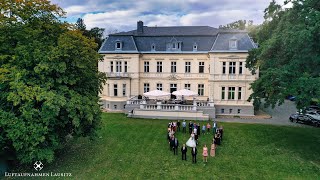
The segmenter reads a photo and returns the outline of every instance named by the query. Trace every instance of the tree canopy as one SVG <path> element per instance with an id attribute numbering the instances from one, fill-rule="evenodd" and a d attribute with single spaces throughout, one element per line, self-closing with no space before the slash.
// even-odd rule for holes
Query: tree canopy
<path id="1" fill-rule="evenodd" d="M 297 108 L 302 108 L 308 106 L 312 99 L 320 99 L 320 42 L 320 2 L 317 0 L 288 0 L 293 4 L 292 8 L 283 9 L 273 1 L 265 11 L 265 21 L 259 28 L 257 35 L 257 39 L 260 47 L 251 51 L 250 50 L 246 65 L 254 74 L 259 68 L 260 74 L 260 78 L 253 83 L 251 87 L 253 91 L 249 99 L 254 101 L 255 106 L 260 106 L 262 98 L 266 101 L 265 105 L 274 107 L 283 103 L 286 95 L 295 95 Z"/>
<path id="2" fill-rule="evenodd" d="M 49 0 L 21 1 L 5 0 L 0 2 L 1 13 L 0 20 L 0 135 L 0 150 L 3 154 L 4 150 L 14 153 L 16 158 L 21 163 L 32 163 L 39 160 L 49 162 L 53 161 L 55 151 L 62 147 L 68 135 L 73 137 L 86 136 L 94 137 L 96 130 L 99 126 L 101 110 L 98 103 L 99 99 L 98 94 L 106 79 L 105 75 L 97 71 L 97 63 L 101 58 L 96 51 L 97 45 L 93 40 L 83 36 L 80 31 L 72 29 L 70 25 L 59 20 L 64 14 L 61 8 L 51 4 Z"/>
<path id="3" fill-rule="evenodd" d="M 253 25 L 253 21 L 251 20 L 239 20 L 225 25 L 221 25 L 220 24 L 219 29 L 234 29 L 245 30 L 249 27 Z"/>
<path id="4" fill-rule="evenodd" d="M 86 30 L 86 26 L 83 19 L 79 18 L 75 24 L 76 29 L 77 29 L 83 33 L 83 35 L 89 38 L 91 38 L 99 45 L 96 48 L 97 51 L 101 46 L 103 41 L 103 34 L 105 30 L 104 28 L 95 27 L 90 29 L 91 30 Z"/>

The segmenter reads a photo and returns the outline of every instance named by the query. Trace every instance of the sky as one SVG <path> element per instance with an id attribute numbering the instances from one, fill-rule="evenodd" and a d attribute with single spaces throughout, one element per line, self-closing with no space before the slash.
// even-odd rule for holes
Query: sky
<path id="1" fill-rule="evenodd" d="M 269 4 L 271 0 L 51 0 L 52 4 L 56 4 L 62 8 L 67 12 L 65 20 L 73 24 L 79 18 L 83 18 L 88 30 L 94 27 L 105 28 L 107 34 L 117 32 L 127 31 L 136 29 L 137 23 L 139 20 L 143 21 L 145 26 L 210 26 L 218 28 L 220 25 L 224 25 L 239 20 L 253 20 L 254 24 L 261 24 L 263 21 L 264 10 Z M 276 0 L 277 4 L 284 5 L 284 0 Z"/>

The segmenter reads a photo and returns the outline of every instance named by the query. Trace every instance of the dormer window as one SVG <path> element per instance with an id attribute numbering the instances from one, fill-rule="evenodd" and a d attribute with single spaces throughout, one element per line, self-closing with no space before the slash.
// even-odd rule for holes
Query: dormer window
<path id="1" fill-rule="evenodd" d="M 234 37 L 230 39 L 229 42 L 229 49 L 232 50 L 236 50 L 237 48 L 237 39 Z"/>
<path id="2" fill-rule="evenodd" d="M 154 42 L 151 46 L 151 51 L 155 51 L 155 45 Z"/>
<path id="3" fill-rule="evenodd" d="M 115 44 L 115 49 L 117 50 L 121 50 L 122 48 L 122 42 L 119 40 L 117 40 Z"/>
<path id="4" fill-rule="evenodd" d="M 193 51 L 197 51 L 197 44 L 195 42 L 193 45 Z"/>

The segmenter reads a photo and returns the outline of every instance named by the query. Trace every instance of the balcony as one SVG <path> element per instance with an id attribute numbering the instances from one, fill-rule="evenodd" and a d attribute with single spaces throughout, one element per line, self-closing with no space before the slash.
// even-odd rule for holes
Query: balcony
<path id="1" fill-rule="evenodd" d="M 126 72 L 125 73 L 119 72 L 110 72 L 106 73 L 107 75 L 107 77 L 112 78 L 129 78 L 130 76 L 130 74 Z"/>

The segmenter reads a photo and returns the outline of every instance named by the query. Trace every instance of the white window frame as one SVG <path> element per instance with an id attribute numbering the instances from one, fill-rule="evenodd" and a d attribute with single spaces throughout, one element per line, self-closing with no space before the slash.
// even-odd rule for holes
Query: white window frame
<path id="1" fill-rule="evenodd" d="M 163 90 L 163 86 L 162 83 L 157 83 L 157 90 L 163 91 L 161 90 Z"/>
<path id="2" fill-rule="evenodd" d="M 122 89 L 122 95 L 125 96 L 126 96 L 126 84 L 123 84 Z"/>
<path id="3" fill-rule="evenodd" d="M 228 87 L 228 100 L 235 100 L 235 89 L 237 88 L 233 87 Z"/>
<path id="4" fill-rule="evenodd" d="M 116 71 L 117 73 L 121 73 L 122 71 L 122 61 L 116 61 Z"/>
<path id="5" fill-rule="evenodd" d="M 162 73 L 163 71 L 163 67 L 162 69 L 163 62 L 161 61 L 157 61 L 157 73 Z"/>
<path id="6" fill-rule="evenodd" d="M 184 89 L 191 90 L 191 84 L 184 84 Z"/>
<path id="7" fill-rule="evenodd" d="M 191 63 L 192 62 L 189 61 L 185 62 L 185 73 L 191 73 Z"/>
<path id="8" fill-rule="evenodd" d="M 150 84 L 148 83 L 144 83 L 144 93 L 151 91 L 150 90 Z"/>
<path id="9" fill-rule="evenodd" d="M 205 69 L 205 62 L 201 61 L 200 63 L 199 61 L 199 73 L 204 73 Z M 202 68 L 202 72 L 200 72 L 201 67 L 200 69 L 201 66 Z"/>
<path id="10" fill-rule="evenodd" d="M 148 61 L 144 61 L 144 73 L 149 73 L 150 71 L 150 62 Z"/>
<path id="11" fill-rule="evenodd" d="M 171 73 L 176 73 L 177 71 L 177 67 L 176 69 L 177 63 L 176 61 L 171 61 Z"/>
<path id="12" fill-rule="evenodd" d="M 198 84 L 198 95 L 200 96 L 204 96 L 204 84 Z"/>

